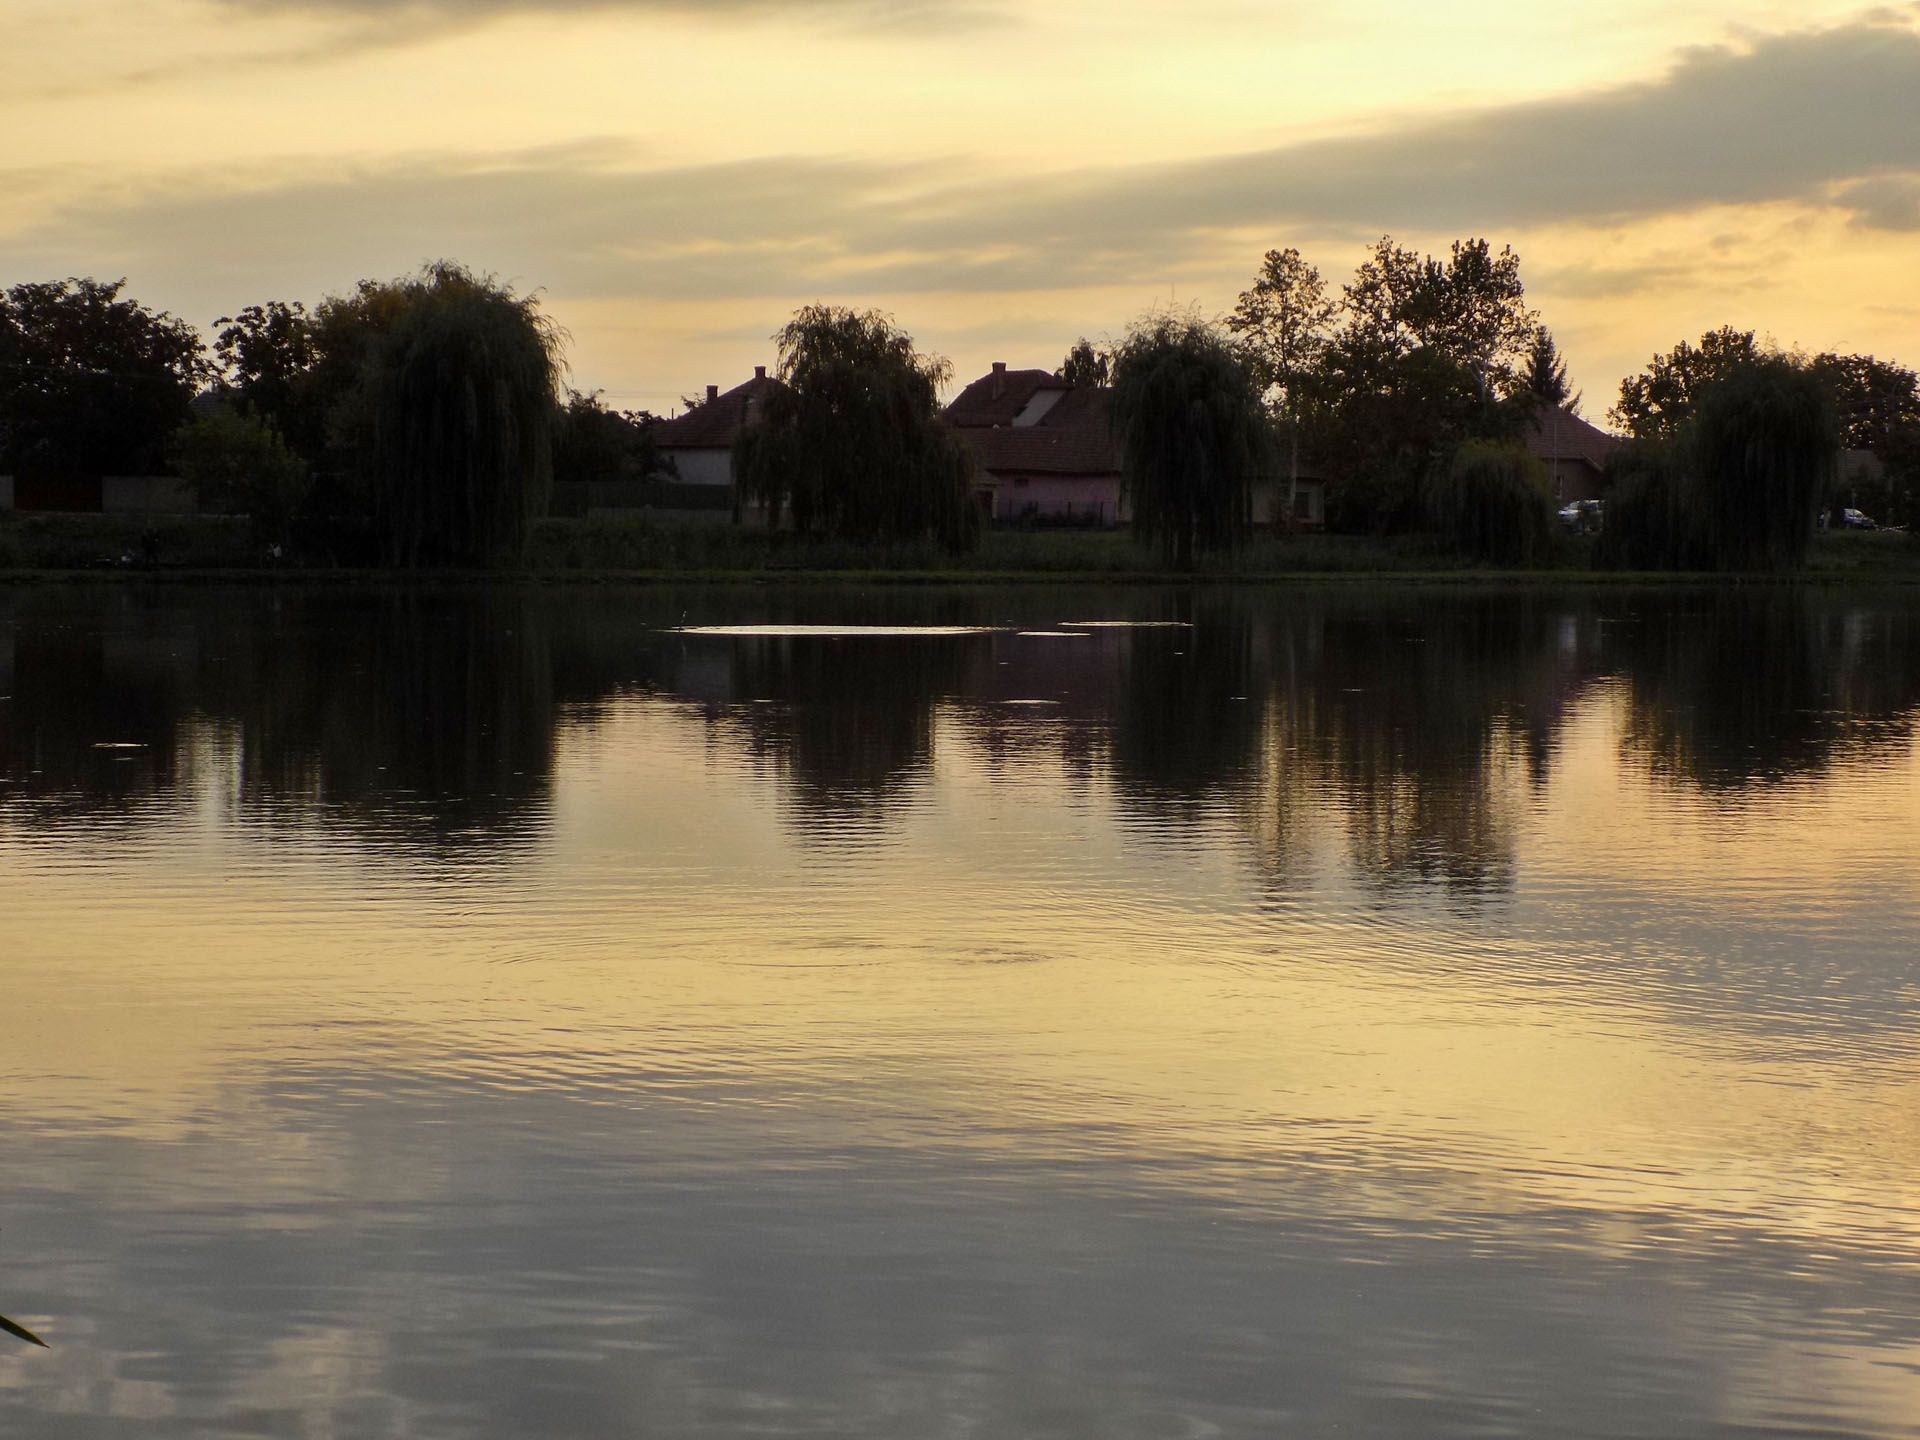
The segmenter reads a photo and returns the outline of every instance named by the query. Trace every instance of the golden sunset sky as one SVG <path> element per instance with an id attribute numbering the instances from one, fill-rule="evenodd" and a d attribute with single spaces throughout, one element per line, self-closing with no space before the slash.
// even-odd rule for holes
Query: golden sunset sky
<path id="1" fill-rule="evenodd" d="M 1419 0 L 1205 0 L 1177 6 L 1119 0 L 0 0 L 0 284 L 78 274 L 127 279 L 133 295 L 204 325 L 254 300 L 316 298 L 445 255 L 537 290 L 572 337 L 573 384 L 654 410 L 771 359 L 769 335 L 797 305 L 816 299 L 884 307 L 967 378 L 995 359 L 1052 367 L 1076 335 L 1108 336 L 1159 303 L 1225 311 L 1270 246 L 1297 245 L 1337 283 L 1382 232 L 1427 249 L 1477 233 L 1520 251 L 1531 298 L 1560 339 L 1596 418 L 1653 351 L 1723 322 L 1759 329 L 1785 345 L 1867 351 L 1920 364 L 1920 3 L 1865 8 L 1853 0 L 1487 0 L 1470 6 Z"/>

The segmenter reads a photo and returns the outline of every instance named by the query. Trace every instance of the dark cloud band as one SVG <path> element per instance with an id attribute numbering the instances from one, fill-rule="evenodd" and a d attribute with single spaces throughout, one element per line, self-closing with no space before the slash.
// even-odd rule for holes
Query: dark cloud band
<path id="1" fill-rule="evenodd" d="M 405 267 L 434 254 L 457 254 L 579 293 L 695 297 L 953 290 L 1000 291 L 1159 281 L 1233 232 L 1493 231 L 1551 223 L 1607 224 L 1718 206 L 1786 201 L 1833 208 L 1868 226 L 1920 228 L 1920 126 L 1912 123 L 1920 82 L 1920 27 L 1884 12 L 1849 25 L 1688 52 L 1661 78 L 1566 97 L 1463 112 L 1367 134 L 1177 164 L 951 182 L 952 167 L 790 158 L 667 170 L 636 170 L 603 152 L 520 157 L 489 166 L 428 162 L 234 192 L 210 177 L 186 177 L 145 201 L 83 203 L 0 252 L 0 261 L 58 254 L 53 271 L 222 264 L 241 273 L 333 275 L 344 262 L 358 274 Z"/>

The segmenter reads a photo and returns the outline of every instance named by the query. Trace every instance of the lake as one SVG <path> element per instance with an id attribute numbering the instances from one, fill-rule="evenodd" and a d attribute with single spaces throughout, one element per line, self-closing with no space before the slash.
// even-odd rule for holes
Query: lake
<path id="1" fill-rule="evenodd" d="M 1832 589 L 210 588 L 52 586 L 0 589 L 0 888 L 7 1025 L 0 1051 L 0 1309 L 54 1346 L 0 1345 L 0 1434 L 25 1437 L 495 1437 L 1920 1436 L 1920 593 Z"/>

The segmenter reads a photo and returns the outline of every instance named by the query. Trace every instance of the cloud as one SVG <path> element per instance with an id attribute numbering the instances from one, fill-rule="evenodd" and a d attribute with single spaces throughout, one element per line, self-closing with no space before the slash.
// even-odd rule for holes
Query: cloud
<path id="1" fill-rule="evenodd" d="M 1836 203 L 1853 211 L 1859 223 L 1878 229 L 1908 232 L 1920 231 L 1920 172 L 1876 176 L 1848 184 L 1839 189 L 1835 196 Z"/>
<path id="2" fill-rule="evenodd" d="M 768 157 L 731 164 L 651 170 L 621 148 L 504 157 L 494 163 L 428 158 L 405 164 L 266 177 L 241 187 L 214 175 L 180 175 L 131 203 L 115 192 L 74 204 L 0 250 L 0 263 L 39 251 L 70 256 L 52 269 L 214 268 L 310 294 L 314 275 L 389 273 L 436 254 L 458 255 L 572 293 L 687 297 L 1030 290 L 1160 282 L 1247 240 L 1391 231 L 1481 233 L 1547 225 L 1609 226 L 1717 207 L 1786 202 L 1858 214 L 1866 223 L 1911 228 L 1920 217 L 1920 128 L 1911 121 L 1920 88 L 1920 27 L 1878 11 L 1854 23 L 1684 52 L 1664 75 L 1589 93 L 1403 120 L 1374 131 L 1174 164 L 1020 175 L 990 173 L 931 156 L 913 164 L 823 157 Z M 1598 284 L 1671 281 L 1671 275 L 1590 276 Z M 308 0 L 340 9 L 361 8 L 364 0 Z"/>
<path id="3" fill-rule="evenodd" d="M 588 13 L 671 14 L 715 18 L 795 18 L 811 21 L 826 19 L 849 26 L 893 30 L 941 29 L 981 19 L 991 10 L 987 0 L 215 0 L 223 9 L 263 16 L 307 16 L 350 21 L 405 37 L 427 30 L 464 26 L 510 15 L 555 15 Z"/>

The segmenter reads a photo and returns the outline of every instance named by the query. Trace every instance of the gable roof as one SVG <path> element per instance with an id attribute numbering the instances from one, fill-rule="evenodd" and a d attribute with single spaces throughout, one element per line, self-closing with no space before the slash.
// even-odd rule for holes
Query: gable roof
<path id="1" fill-rule="evenodd" d="M 1069 383 L 1044 370 L 1006 370 L 1002 367 L 969 384 L 946 408 L 944 415 L 948 423 L 957 428 L 1010 426 L 1035 394 L 1043 390 L 1073 390 Z"/>
<path id="2" fill-rule="evenodd" d="M 1612 452 L 1622 443 L 1618 437 L 1601 430 L 1564 407 L 1550 407 L 1537 410 L 1529 420 L 1524 442 L 1529 452 L 1541 461 L 1586 463 L 1596 469 L 1603 469 Z"/>
<path id="3" fill-rule="evenodd" d="M 1044 378 L 1044 383 L 1026 387 L 1014 414 L 1040 389 L 1058 389 L 1066 393 L 1033 425 L 1014 426 L 1010 420 L 991 426 L 957 425 L 958 433 L 972 447 L 981 470 L 997 474 L 1046 474 L 1080 476 L 1111 476 L 1119 473 L 1119 452 L 1112 435 L 1108 389 L 1089 386 L 1073 387 L 1041 371 L 1011 373 Z"/>
<path id="4" fill-rule="evenodd" d="M 692 407 L 680 416 L 657 422 L 652 429 L 657 446 L 670 449 L 729 449 L 738 433 L 759 409 L 759 403 L 783 387 L 782 382 L 757 373 L 754 378 Z"/>
<path id="5" fill-rule="evenodd" d="M 1104 427 L 1056 428 L 1038 425 L 1027 427 L 966 428 L 958 432 L 973 450 L 980 469 L 990 474 L 1044 474 L 1111 477 L 1119 472 L 1117 451 Z"/>

